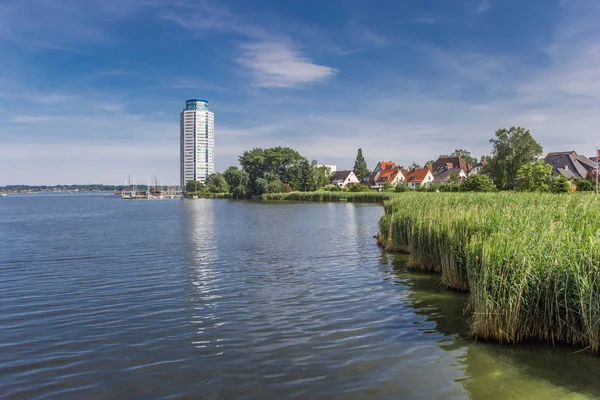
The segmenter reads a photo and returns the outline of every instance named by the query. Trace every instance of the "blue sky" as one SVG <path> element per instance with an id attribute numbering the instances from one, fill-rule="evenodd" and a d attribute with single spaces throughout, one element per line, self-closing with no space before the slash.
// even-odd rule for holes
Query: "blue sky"
<path id="1" fill-rule="evenodd" d="M 408 166 L 463 147 L 478 156 L 490 153 L 489 140 L 497 128 L 521 125 L 529 128 L 547 151 L 573 150 L 591 156 L 599 142 L 600 125 L 600 2 L 593 0 L 407 0 L 381 1 L 239 0 L 235 1 L 165 0 L 0 0 L 0 184 L 122 183 L 130 173 L 144 183 L 148 175 L 158 175 L 160 183 L 178 183 L 179 114 L 187 98 L 206 98 L 215 114 L 216 166 L 219 171 L 235 163 L 243 151 L 254 147 L 289 146 L 322 163 L 351 169 L 357 148 L 361 147 L 371 169 L 378 160 L 392 160 Z"/>

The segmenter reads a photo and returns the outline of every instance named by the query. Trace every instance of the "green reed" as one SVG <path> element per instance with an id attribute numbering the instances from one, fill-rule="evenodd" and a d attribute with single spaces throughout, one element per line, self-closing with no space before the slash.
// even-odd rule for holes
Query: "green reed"
<path id="1" fill-rule="evenodd" d="M 378 243 L 388 250 L 408 252 L 411 256 L 410 268 L 441 273 L 441 282 L 450 288 L 470 291 L 469 310 L 471 314 L 471 327 L 475 337 L 511 343 L 534 339 L 555 343 L 568 343 L 587 348 L 596 354 L 600 351 L 600 201 L 593 195 L 561 195 L 518 193 L 408 193 L 384 204 L 385 214 L 381 217 Z"/>

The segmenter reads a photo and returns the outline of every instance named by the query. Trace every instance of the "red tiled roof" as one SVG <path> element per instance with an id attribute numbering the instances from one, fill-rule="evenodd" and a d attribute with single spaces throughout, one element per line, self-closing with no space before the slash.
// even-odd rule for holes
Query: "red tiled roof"
<path id="1" fill-rule="evenodd" d="M 422 169 L 410 170 L 406 177 L 406 182 L 411 183 L 409 182 L 421 183 L 424 181 L 427 175 L 430 171 L 428 168 L 420 168 Z"/>
<path id="2" fill-rule="evenodd" d="M 381 162 L 382 171 L 378 177 L 377 182 L 383 182 L 381 183 L 389 182 L 393 182 L 401 171 L 399 167 L 397 167 L 395 163 L 389 162 Z"/>

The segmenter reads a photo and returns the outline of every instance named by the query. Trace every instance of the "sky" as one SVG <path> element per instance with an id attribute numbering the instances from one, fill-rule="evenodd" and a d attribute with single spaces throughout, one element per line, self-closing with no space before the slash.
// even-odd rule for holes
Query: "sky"
<path id="1" fill-rule="evenodd" d="M 122 184 L 130 173 L 140 183 L 155 174 L 162 185 L 179 183 L 179 114 L 189 98 L 206 99 L 215 115 L 215 156 L 217 172 L 235 164 L 243 151 L 258 147 L 287 146 L 322 164 L 335 164 L 340 169 L 352 169 L 358 147 L 362 148 L 369 167 L 385 159 L 407 166 L 464 148 L 477 157 L 492 152 L 489 140 L 499 128 L 526 126 L 547 152 L 573 150 L 591 157 L 600 143 L 600 4 L 598 0 L 319 0 L 0 0 L 0 184 Z"/>

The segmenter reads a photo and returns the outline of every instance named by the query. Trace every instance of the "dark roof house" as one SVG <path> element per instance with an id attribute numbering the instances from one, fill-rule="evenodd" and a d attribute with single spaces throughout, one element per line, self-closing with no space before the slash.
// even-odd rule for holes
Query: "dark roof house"
<path id="1" fill-rule="evenodd" d="M 468 162 L 463 159 L 459 157 L 441 157 L 436 160 L 432 165 L 432 172 L 435 176 L 436 173 L 446 169 L 461 169 L 466 172 L 470 171 L 472 167 Z"/>
<path id="2" fill-rule="evenodd" d="M 597 164 L 585 156 L 579 155 L 574 151 L 569 151 L 565 152 L 555 152 L 549 153 L 545 158 L 545 163 L 549 164 L 553 167 L 552 174 L 553 176 L 557 176 L 561 175 L 568 179 L 579 179 L 586 178 L 590 172 L 594 172 Z"/>

